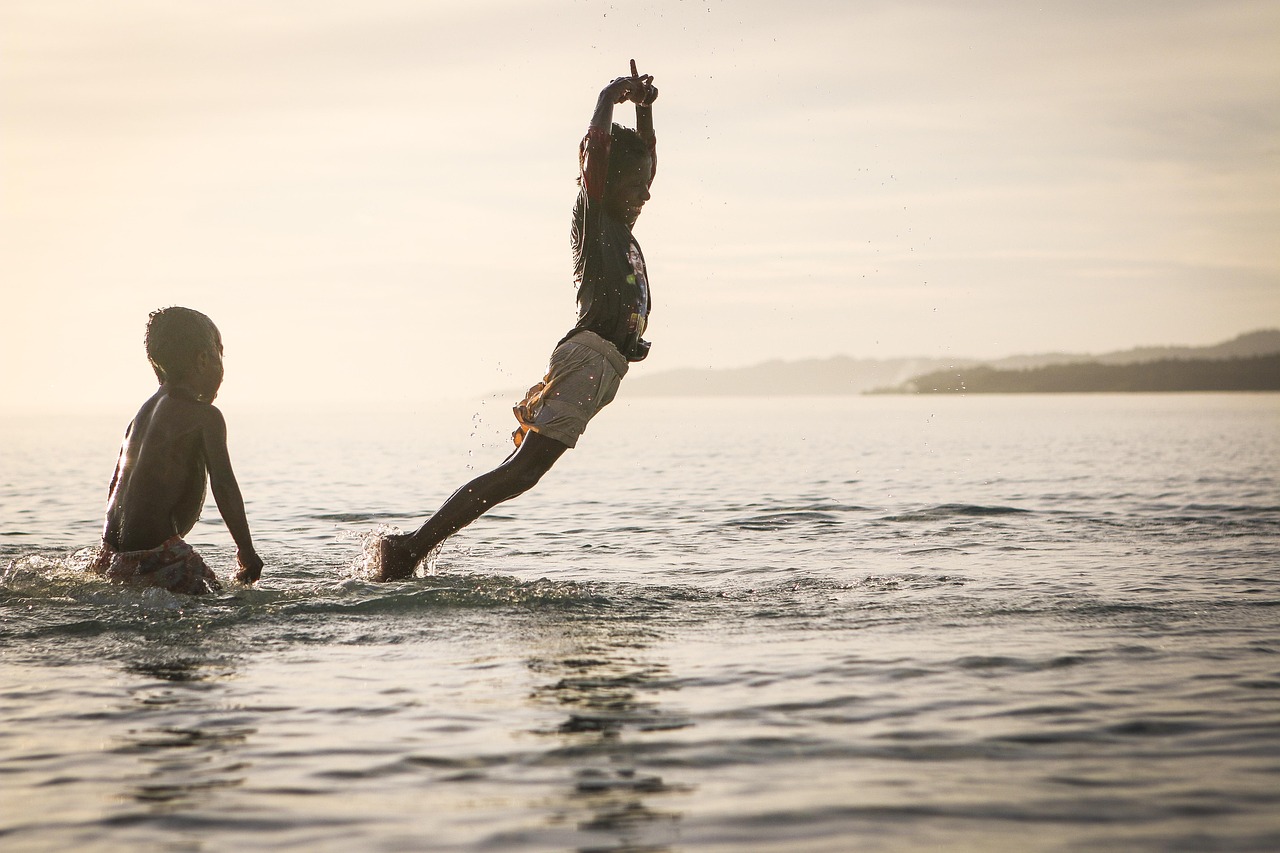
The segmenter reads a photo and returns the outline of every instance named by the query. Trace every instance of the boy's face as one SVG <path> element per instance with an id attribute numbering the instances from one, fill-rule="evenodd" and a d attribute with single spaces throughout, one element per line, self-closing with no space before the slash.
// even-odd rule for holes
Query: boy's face
<path id="1" fill-rule="evenodd" d="M 191 376 L 191 383 L 200 401 L 211 402 L 215 399 L 224 377 L 223 347 L 220 335 L 215 327 L 213 331 L 213 346 L 207 351 L 198 355 L 195 373 Z"/>
<path id="2" fill-rule="evenodd" d="M 620 174 L 610 180 L 605 197 L 605 206 L 610 215 L 625 222 L 629 226 L 634 225 L 644 205 L 651 197 L 648 188 L 652 176 L 653 166 L 651 158 L 644 157 L 624 167 Z"/>

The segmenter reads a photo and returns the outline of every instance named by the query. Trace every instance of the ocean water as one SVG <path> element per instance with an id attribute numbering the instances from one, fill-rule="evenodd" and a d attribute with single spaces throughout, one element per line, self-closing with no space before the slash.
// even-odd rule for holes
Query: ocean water
<path id="1" fill-rule="evenodd" d="M 505 456 L 505 403 L 405 414 L 272 415 L 228 409 L 232 453 L 266 570 L 260 586 L 200 599 L 109 586 L 82 571 L 97 534 L 116 447 L 127 417 L 4 417 L 0 450 L 0 846 L 3 850 L 312 851 L 1193 851 L 1280 850 L 1280 395 L 1089 395 L 923 398 L 627 399 L 625 391 L 536 490 L 494 512 L 448 542 L 425 577 L 382 586 L 362 579 L 362 536 L 418 522 L 458 485 Z M 212 506 L 189 539 L 225 577 L 233 546 Z"/>

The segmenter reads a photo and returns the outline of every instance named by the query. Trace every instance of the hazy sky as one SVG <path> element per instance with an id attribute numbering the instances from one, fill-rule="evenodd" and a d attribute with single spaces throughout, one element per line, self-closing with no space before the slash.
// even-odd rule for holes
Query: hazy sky
<path id="1" fill-rule="evenodd" d="M 216 4 L 165 0 L 7 0 L 0 8 L 0 363 L 0 405 L 137 405 L 154 385 L 140 342 L 148 311 L 175 303 L 206 311 L 222 329 L 228 358 L 223 404 L 307 400 L 416 404 L 532 384 L 575 314 L 568 237 L 578 143 L 600 88 L 634 57 L 658 84 L 659 175 L 638 229 L 655 289 L 648 371 L 848 354 L 993 356 L 1049 350 L 1096 351 L 1152 344 L 1206 344 L 1280 321 L 1280 4 L 1267 2 L 1041 2 L 590 0 L 220 0 Z"/>

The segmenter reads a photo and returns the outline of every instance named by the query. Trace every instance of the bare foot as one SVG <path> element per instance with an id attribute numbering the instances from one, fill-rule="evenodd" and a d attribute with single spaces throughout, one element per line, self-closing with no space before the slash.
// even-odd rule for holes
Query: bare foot
<path id="1" fill-rule="evenodd" d="M 412 576 L 419 561 L 410 552 L 405 541 L 408 537 L 402 534 L 390 534 L 380 538 L 377 543 L 377 559 L 372 578 L 373 580 L 383 582 L 404 579 Z"/>

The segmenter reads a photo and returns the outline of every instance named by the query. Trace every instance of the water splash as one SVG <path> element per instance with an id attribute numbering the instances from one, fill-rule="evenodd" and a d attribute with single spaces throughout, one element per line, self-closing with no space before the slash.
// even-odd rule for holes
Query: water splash
<path id="1" fill-rule="evenodd" d="M 87 572 L 99 553 L 99 547 L 82 548 L 62 556 L 51 556 L 47 554 L 31 554 L 19 556 L 11 560 L 0 572 L 0 586 L 12 592 L 20 592 L 26 590 L 44 590 L 52 586 L 81 583 L 93 577 Z"/>
<path id="2" fill-rule="evenodd" d="M 339 541 L 358 543 L 360 550 L 341 570 L 341 579 L 346 580 L 369 581 L 377 577 L 381 570 L 379 542 L 384 538 L 391 535 L 400 535 L 404 532 L 396 526 L 381 524 L 370 530 L 345 532 L 339 535 Z M 442 542 L 434 548 L 414 571 L 413 577 L 422 578 L 436 574 L 437 560 L 443 546 Z"/>

